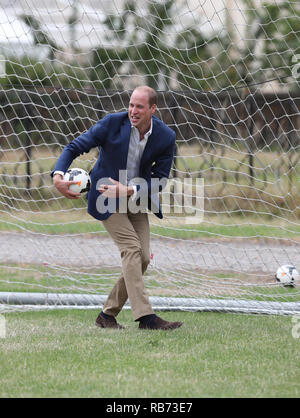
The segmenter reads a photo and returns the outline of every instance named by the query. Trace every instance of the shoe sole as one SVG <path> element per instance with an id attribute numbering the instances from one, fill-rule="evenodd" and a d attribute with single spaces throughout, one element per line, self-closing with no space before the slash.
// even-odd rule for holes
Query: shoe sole
<path id="1" fill-rule="evenodd" d="M 124 329 L 126 328 L 120 325 L 110 327 L 104 326 L 103 325 L 96 322 L 95 321 L 95 325 L 100 328 L 107 329 Z"/>
<path id="2" fill-rule="evenodd" d="M 162 331 L 172 330 L 180 328 L 183 324 L 184 323 L 179 323 L 177 324 L 172 326 L 166 327 L 157 327 L 153 328 L 149 327 L 139 327 L 139 329 L 144 330 L 164 330 Z"/>

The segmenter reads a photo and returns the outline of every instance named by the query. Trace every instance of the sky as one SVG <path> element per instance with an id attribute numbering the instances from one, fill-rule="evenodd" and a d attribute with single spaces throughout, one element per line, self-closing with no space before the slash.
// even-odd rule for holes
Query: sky
<path id="1" fill-rule="evenodd" d="M 122 10 L 123 0 L 4 0 L 0 0 L 0 45 L 5 48 L 26 51 L 29 45 L 33 45 L 33 38 L 28 27 L 22 21 L 19 17 L 22 14 L 34 15 L 41 24 L 43 29 L 64 49 L 68 49 L 73 38 L 76 47 L 87 51 L 97 46 L 107 44 L 105 33 L 105 28 L 102 23 L 107 14 Z M 202 29 L 206 32 L 212 31 L 219 27 L 224 15 L 224 1 L 230 0 L 176 0 L 174 4 L 176 8 L 175 16 L 176 24 L 181 30 L 185 24 L 189 27 L 202 25 Z M 76 10 L 77 23 L 72 33 L 68 20 Z M 144 0 L 139 0 L 137 3 L 141 13 Z"/>

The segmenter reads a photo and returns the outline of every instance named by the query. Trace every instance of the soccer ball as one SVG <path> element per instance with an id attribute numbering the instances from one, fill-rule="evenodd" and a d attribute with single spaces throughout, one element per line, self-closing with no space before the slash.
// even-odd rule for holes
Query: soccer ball
<path id="1" fill-rule="evenodd" d="M 80 168 L 72 168 L 67 171 L 64 176 L 64 180 L 69 181 L 75 181 L 78 183 L 71 184 L 69 187 L 70 190 L 76 193 L 82 193 L 87 192 L 90 188 L 91 182 L 89 174 L 84 170 Z"/>
<path id="2" fill-rule="evenodd" d="M 276 272 L 275 277 L 278 282 L 284 286 L 294 287 L 296 284 L 296 282 L 299 278 L 299 274 L 295 267 L 292 265 L 284 265 L 280 267 L 279 267 Z"/>

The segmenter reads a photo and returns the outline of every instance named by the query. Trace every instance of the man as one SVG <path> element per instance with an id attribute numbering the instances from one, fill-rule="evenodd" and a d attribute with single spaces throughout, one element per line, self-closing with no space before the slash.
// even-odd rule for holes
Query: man
<path id="1" fill-rule="evenodd" d="M 88 213 L 102 221 L 104 226 L 120 250 L 122 262 L 122 274 L 110 293 L 96 321 L 96 325 L 103 328 L 123 328 L 115 319 L 129 297 L 133 319 L 139 322 L 139 329 L 174 329 L 180 327 L 183 323 L 166 321 L 154 314 L 144 287 L 143 276 L 149 263 L 150 253 L 149 243 L 150 235 L 148 216 L 145 210 L 136 210 L 138 203 L 146 199 L 148 208 L 159 218 L 163 218 L 157 196 L 153 189 L 153 184 L 158 185 L 157 192 L 163 188 L 163 180 L 168 178 L 174 155 L 175 133 L 155 116 L 157 96 L 155 91 L 147 86 L 142 86 L 135 89 L 130 98 L 128 112 L 111 113 L 99 121 L 86 132 L 75 139 L 65 147 L 52 172 L 54 185 L 66 198 L 75 199 L 81 196 L 69 190 L 71 182 L 63 180 L 63 175 L 76 157 L 98 146 L 100 150 L 98 159 L 91 172 L 91 188 L 88 194 Z M 127 205 L 124 211 L 124 198 Z"/>

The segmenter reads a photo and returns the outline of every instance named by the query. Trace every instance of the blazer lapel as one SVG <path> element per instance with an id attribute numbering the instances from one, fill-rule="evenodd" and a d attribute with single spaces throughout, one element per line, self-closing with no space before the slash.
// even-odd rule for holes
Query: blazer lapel
<path id="1" fill-rule="evenodd" d="M 130 122 L 128 118 L 126 118 L 120 130 L 121 142 L 120 156 L 121 165 L 120 163 L 121 169 L 127 170 L 126 169 L 127 165 L 127 160 L 129 145 L 130 138 L 131 128 Z"/>

